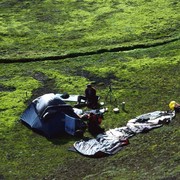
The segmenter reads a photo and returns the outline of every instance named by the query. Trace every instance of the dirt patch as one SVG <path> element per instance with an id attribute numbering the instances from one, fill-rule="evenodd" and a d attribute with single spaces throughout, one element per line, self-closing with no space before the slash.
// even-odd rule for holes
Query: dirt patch
<path id="1" fill-rule="evenodd" d="M 32 92 L 33 95 L 32 96 L 27 102 L 28 104 L 32 102 L 32 100 L 33 100 L 38 97 L 44 95 L 44 94 L 53 93 L 57 92 L 57 90 L 55 86 L 55 80 L 50 78 L 43 73 L 41 72 L 36 72 L 33 76 L 33 78 L 41 82 L 42 86 L 41 87 L 37 89 Z"/>
<path id="2" fill-rule="evenodd" d="M 43 83 L 47 81 L 49 79 L 46 75 L 41 72 L 36 72 L 33 76 L 33 78 Z"/>
<path id="3" fill-rule="evenodd" d="M 104 88 L 108 86 L 112 83 L 111 80 L 118 80 L 118 79 L 113 73 L 109 73 L 106 77 L 100 77 L 88 71 L 83 70 L 79 69 L 77 69 L 77 70 L 73 75 L 79 76 L 83 77 L 87 79 L 91 82 L 93 82 L 98 86 Z"/>
<path id="4" fill-rule="evenodd" d="M 5 86 L 0 84 L 0 92 L 6 91 L 11 92 L 16 90 L 16 88 L 15 87 Z"/>

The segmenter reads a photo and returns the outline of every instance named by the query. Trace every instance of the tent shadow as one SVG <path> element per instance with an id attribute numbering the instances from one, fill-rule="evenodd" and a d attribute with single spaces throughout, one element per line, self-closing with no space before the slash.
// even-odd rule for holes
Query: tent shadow
<path id="1" fill-rule="evenodd" d="M 68 134 L 63 134 L 65 135 L 60 135 L 56 137 L 50 138 L 48 138 L 46 137 L 47 140 L 51 142 L 55 145 L 61 145 L 66 144 L 70 141 L 74 141 L 74 142 L 79 140 L 83 138 L 79 138 Z"/>
<path id="2" fill-rule="evenodd" d="M 48 137 L 41 131 L 30 127 L 30 125 L 29 125 L 23 121 L 20 120 L 21 123 L 27 128 L 33 132 L 33 136 L 41 136 L 45 138 L 49 141 L 53 143 L 55 145 L 61 145 L 66 144 L 70 141 L 77 141 L 83 138 L 79 137 L 76 137 L 71 135 L 67 133 L 62 134 L 58 134 L 52 137 Z"/>

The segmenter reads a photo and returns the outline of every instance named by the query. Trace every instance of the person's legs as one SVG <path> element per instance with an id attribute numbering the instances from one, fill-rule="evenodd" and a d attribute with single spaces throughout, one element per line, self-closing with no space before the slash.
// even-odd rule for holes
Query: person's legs
<path id="1" fill-rule="evenodd" d="M 78 96 L 77 103 L 80 104 L 81 102 L 81 100 L 85 100 L 86 102 L 87 98 L 84 96 L 80 96 L 82 95 Z"/>

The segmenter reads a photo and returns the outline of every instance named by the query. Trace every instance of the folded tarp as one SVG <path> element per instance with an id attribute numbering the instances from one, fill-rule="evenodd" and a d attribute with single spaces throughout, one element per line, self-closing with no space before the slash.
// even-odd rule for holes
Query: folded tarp
<path id="1" fill-rule="evenodd" d="M 112 155 L 116 153 L 121 150 L 123 146 L 128 144 L 128 138 L 138 133 L 145 132 L 146 130 L 146 132 L 152 129 L 160 127 L 164 124 L 171 122 L 171 121 L 175 116 L 175 112 L 159 111 L 154 111 L 156 112 L 152 112 L 145 114 L 144 114 L 133 119 L 129 120 L 126 126 L 118 128 L 108 130 L 103 134 L 99 134 L 96 138 L 85 140 L 81 140 L 74 143 L 74 147 L 76 151 L 83 155 L 87 156 L 96 157 L 101 157 L 107 155 Z"/>

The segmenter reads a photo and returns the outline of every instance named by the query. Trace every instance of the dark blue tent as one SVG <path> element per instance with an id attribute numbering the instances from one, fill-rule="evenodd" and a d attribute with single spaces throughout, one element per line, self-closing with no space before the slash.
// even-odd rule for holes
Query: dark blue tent
<path id="1" fill-rule="evenodd" d="M 38 131 L 42 134 L 49 138 L 52 138 L 57 136 L 66 134 L 67 133 L 74 136 L 75 135 L 79 132 L 83 132 L 85 128 L 85 123 L 81 120 L 80 120 L 78 116 L 74 111 L 72 107 L 64 102 L 58 94 L 57 94 L 49 93 L 51 94 L 46 94 L 37 98 L 34 100 L 32 102 L 27 108 L 21 116 L 21 121 L 25 123 L 31 128 L 34 130 Z"/>

